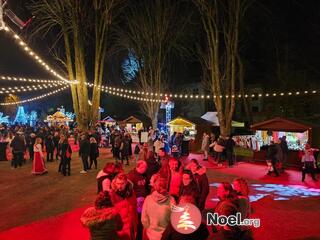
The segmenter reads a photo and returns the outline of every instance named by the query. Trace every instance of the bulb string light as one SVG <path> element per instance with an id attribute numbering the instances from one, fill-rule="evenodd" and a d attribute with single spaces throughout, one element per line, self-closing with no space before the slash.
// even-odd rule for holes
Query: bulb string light
<path id="1" fill-rule="evenodd" d="M 66 84 L 56 83 L 50 83 L 48 84 L 37 85 L 19 86 L 8 87 L 6 88 L 4 87 L 0 88 L 0 94 L 12 94 L 22 92 L 29 92 L 36 91 L 44 89 L 52 88 L 60 86 Z"/>
<path id="2" fill-rule="evenodd" d="M 5 28 L 0 29 L 0 30 L 4 30 L 5 32 L 9 33 L 10 37 L 11 35 L 19 47 L 23 50 L 39 65 L 45 70 L 54 76 L 63 81 L 70 84 L 77 84 L 78 82 L 77 80 L 73 80 L 71 81 L 65 78 L 59 74 L 53 69 L 51 68 L 49 64 L 48 64 L 34 51 L 25 43 L 19 35 L 15 33 L 12 29 L 7 26 L 3 27 Z"/>
<path id="3" fill-rule="evenodd" d="M 1 106 L 16 105 L 30 102 L 42 99 L 58 93 L 65 90 L 69 88 L 69 86 L 65 86 L 61 88 L 55 90 L 38 96 L 31 98 L 19 101 L 11 102 L 4 102 L 0 103 Z"/>
<path id="4" fill-rule="evenodd" d="M 0 75 L 0 80 L 10 81 L 23 82 L 41 83 L 58 83 L 69 84 L 64 81 L 60 80 L 52 80 L 36 79 L 32 78 L 18 77 L 8 76 Z"/>
<path id="5" fill-rule="evenodd" d="M 160 93 L 146 92 L 134 90 L 119 88 L 108 86 L 102 85 L 98 85 L 91 83 L 86 83 L 87 86 L 92 87 L 97 87 L 103 91 L 107 90 L 109 92 L 120 93 L 117 95 L 124 95 L 145 96 L 149 96 L 141 98 L 147 98 L 152 97 L 151 99 L 155 98 L 155 99 L 164 97 L 168 97 L 178 99 L 191 99 L 195 100 L 200 99 L 211 99 L 219 97 L 220 98 L 248 98 L 277 97 L 289 96 L 310 95 L 314 95 L 320 91 L 314 90 L 297 91 L 281 92 L 262 93 L 254 94 L 240 94 L 226 95 L 222 95 L 218 96 L 214 95 L 197 94 L 197 95 L 192 94 L 164 93 Z"/>

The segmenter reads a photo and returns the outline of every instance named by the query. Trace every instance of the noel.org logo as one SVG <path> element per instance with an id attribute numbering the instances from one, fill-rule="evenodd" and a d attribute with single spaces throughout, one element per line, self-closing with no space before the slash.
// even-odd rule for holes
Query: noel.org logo
<path id="1" fill-rule="evenodd" d="M 201 223 L 201 215 L 200 211 L 195 205 L 188 203 L 184 204 L 180 204 L 177 206 L 173 205 L 172 208 L 171 219 L 171 223 L 175 230 L 180 233 L 185 234 L 190 234 L 197 230 L 199 227 Z"/>

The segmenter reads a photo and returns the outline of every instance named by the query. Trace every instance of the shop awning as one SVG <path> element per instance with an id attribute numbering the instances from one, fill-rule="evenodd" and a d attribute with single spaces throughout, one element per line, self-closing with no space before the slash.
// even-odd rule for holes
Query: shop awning
<path id="1" fill-rule="evenodd" d="M 282 118 L 276 118 L 258 123 L 251 125 L 251 129 L 254 130 L 266 130 L 275 131 L 294 132 L 304 132 L 312 129 L 312 126 L 301 123 L 294 121 Z"/>

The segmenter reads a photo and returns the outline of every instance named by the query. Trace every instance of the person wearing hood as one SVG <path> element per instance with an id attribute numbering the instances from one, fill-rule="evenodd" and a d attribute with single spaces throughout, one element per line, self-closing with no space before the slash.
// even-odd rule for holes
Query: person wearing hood
<path id="1" fill-rule="evenodd" d="M 106 163 L 105 167 L 101 170 L 98 173 L 96 178 L 97 180 L 97 193 L 99 193 L 102 191 L 110 191 L 111 189 L 111 183 L 114 177 L 114 173 L 115 165 L 116 164 L 108 162 L 110 163 Z"/>
<path id="2" fill-rule="evenodd" d="M 95 206 L 87 208 L 80 218 L 80 220 L 83 226 L 89 228 L 90 233 L 91 237 L 91 240 L 114 240 L 119 239 L 117 236 L 116 231 L 122 229 L 123 223 L 120 216 L 117 212 L 111 201 L 110 197 L 109 192 L 103 191 L 98 196 L 95 202 Z"/>
<path id="3" fill-rule="evenodd" d="M 149 189 L 148 186 L 149 186 L 146 174 L 147 164 L 145 161 L 141 160 L 137 162 L 137 166 L 133 170 L 128 173 L 128 178 L 133 184 L 133 188 L 137 198 L 137 209 L 138 217 L 137 236 L 136 240 L 141 240 L 142 238 L 142 231 L 143 227 L 141 221 L 141 215 L 143 203 L 145 199 L 149 193 Z"/>
<path id="4" fill-rule="evenodd" d="M 110 194 L 111 200 L 115 207 L 116 211 L 120 214 L 123 224 L 123 228 L 117 232 L 119 239 L 124 240 L 132 240 L 136 238 L 137 226 L 138 222 L 137 211 L 137 203 L 136 196 L 133 190 L 133 186 L 131 182 L 127 180 L 127 175 L 123 173 L 119 173 L 113 180 L 111 184 L 111 189 Z"/>
<path id="5" fill-rule="evenodd" d="M 200 210 L 200 211 L 204 210 L 207 196 L 208 196 L 209 192 L 209 183 L 208 178 L 206 174 L 206 168 L 199 165 L 198 161 L 195 159 L 191 159 L 190 165 L 190 169 L 193 174 L 199 190 L 198 206 Z"/>
<path id="6" fill-rule="evenodd" d="M 145 230 L 144 234 L 146 235 L 144 239 L 155 240 L 161 240 L 162 234 L 166 228 L 170 221 L 171 211 L 171 206 L 175 203 L 174 198 L 169 195 L 167 191 L 167 180 L 163 178 L 159 177 L 154 181 L 154 189 L 153 193 L 148 196 L 145 200 L 142 209 L 142 215 L 141 219 L 143 226 Z"/>

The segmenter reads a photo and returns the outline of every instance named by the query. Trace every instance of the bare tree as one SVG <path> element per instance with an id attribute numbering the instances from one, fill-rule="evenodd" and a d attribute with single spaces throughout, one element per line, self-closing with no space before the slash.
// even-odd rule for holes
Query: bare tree
<path id="1" fill-rule="evenodd" d="M 57 40 L 63 39 L 63 56 L 59 56 L 59 60 L 67 70 L 69 79 L 73 81 L 77 80 L 79 84 L 71 84 L 71 90 L 74 110 L 77 118 L 78 126 L 83 129 L 87 129 L 89 124 L 97 121 L 100 102 L 100 94 L 101 88 L 97 87 L 102 84 L 104 74 L 104 63 L 107 49 L 108 31 L 112 21 L 112 13 L 115 8 L 123 0 L 113 0 L 109 1 L 95 0 L 91 1 L 79 0 L 41 0 L 34 1 L 31 7 L 33 13 L 36 17 L 37 23 L 37 27 L 34 32 L 35 36 L 41 34 L 44 36 L 51 32 L 57 33 Z M 87 101 L 89 100 L 87 85 L 88 81 L 86 63 L 89 61 L 87 51 L 86 41 L 91 40 L 88 36 L 92 26 L 94 26 L 95 45 L 94 64 L 94 82 L 95 86 L 93 89 L 91 110 Z M 94 12 L 94 17 L 91 16 Z"/>
<path id="2" fill-rule="evenodd" d="M 136 1 L 129 6 L 125 16 L 127 24 L 127 28 L 122 31 L 120 35 L 122 45 L 129 50 L 135 55 L 138 68 L 137 74 L 138 86 L 141 91 L 147 93 L 151 92 L 157 96 L 166 89 L 168 76 L 168 58 L 174 49 L 178 49 L 178 40 L 185 27 L 185 22 L 179 13 L 179 8 L 181 5 L 179 1 L 161 0 L 143 0 L 141 1 Z M 141 103 L 141 109 L 151 121 L 153 127 L 156 127 L 160 103 L 155 101 L 145 101 Z"/>
<path id="3" fill-rule="evenodd" d="M 241 20 L 245 13 L 249 5 L 249 0 L 231 0 L 227 1 L 211 0 L 194 0 L 200 12 L 202 22 L 206 35 L 206 47 L 201 49 L 199 55 L 202 65 L 204 73 L 203 75 L 213 95 L 213 99 L 218 115 L 220 126 L 220 132 L 223 137 L 230 135 L 232 119 L 235 107 L 235 95 L 237 88 L 237 84 L 239 80 L 238 76 L 240 68 L 239 57 L 239 28 Z"/>

